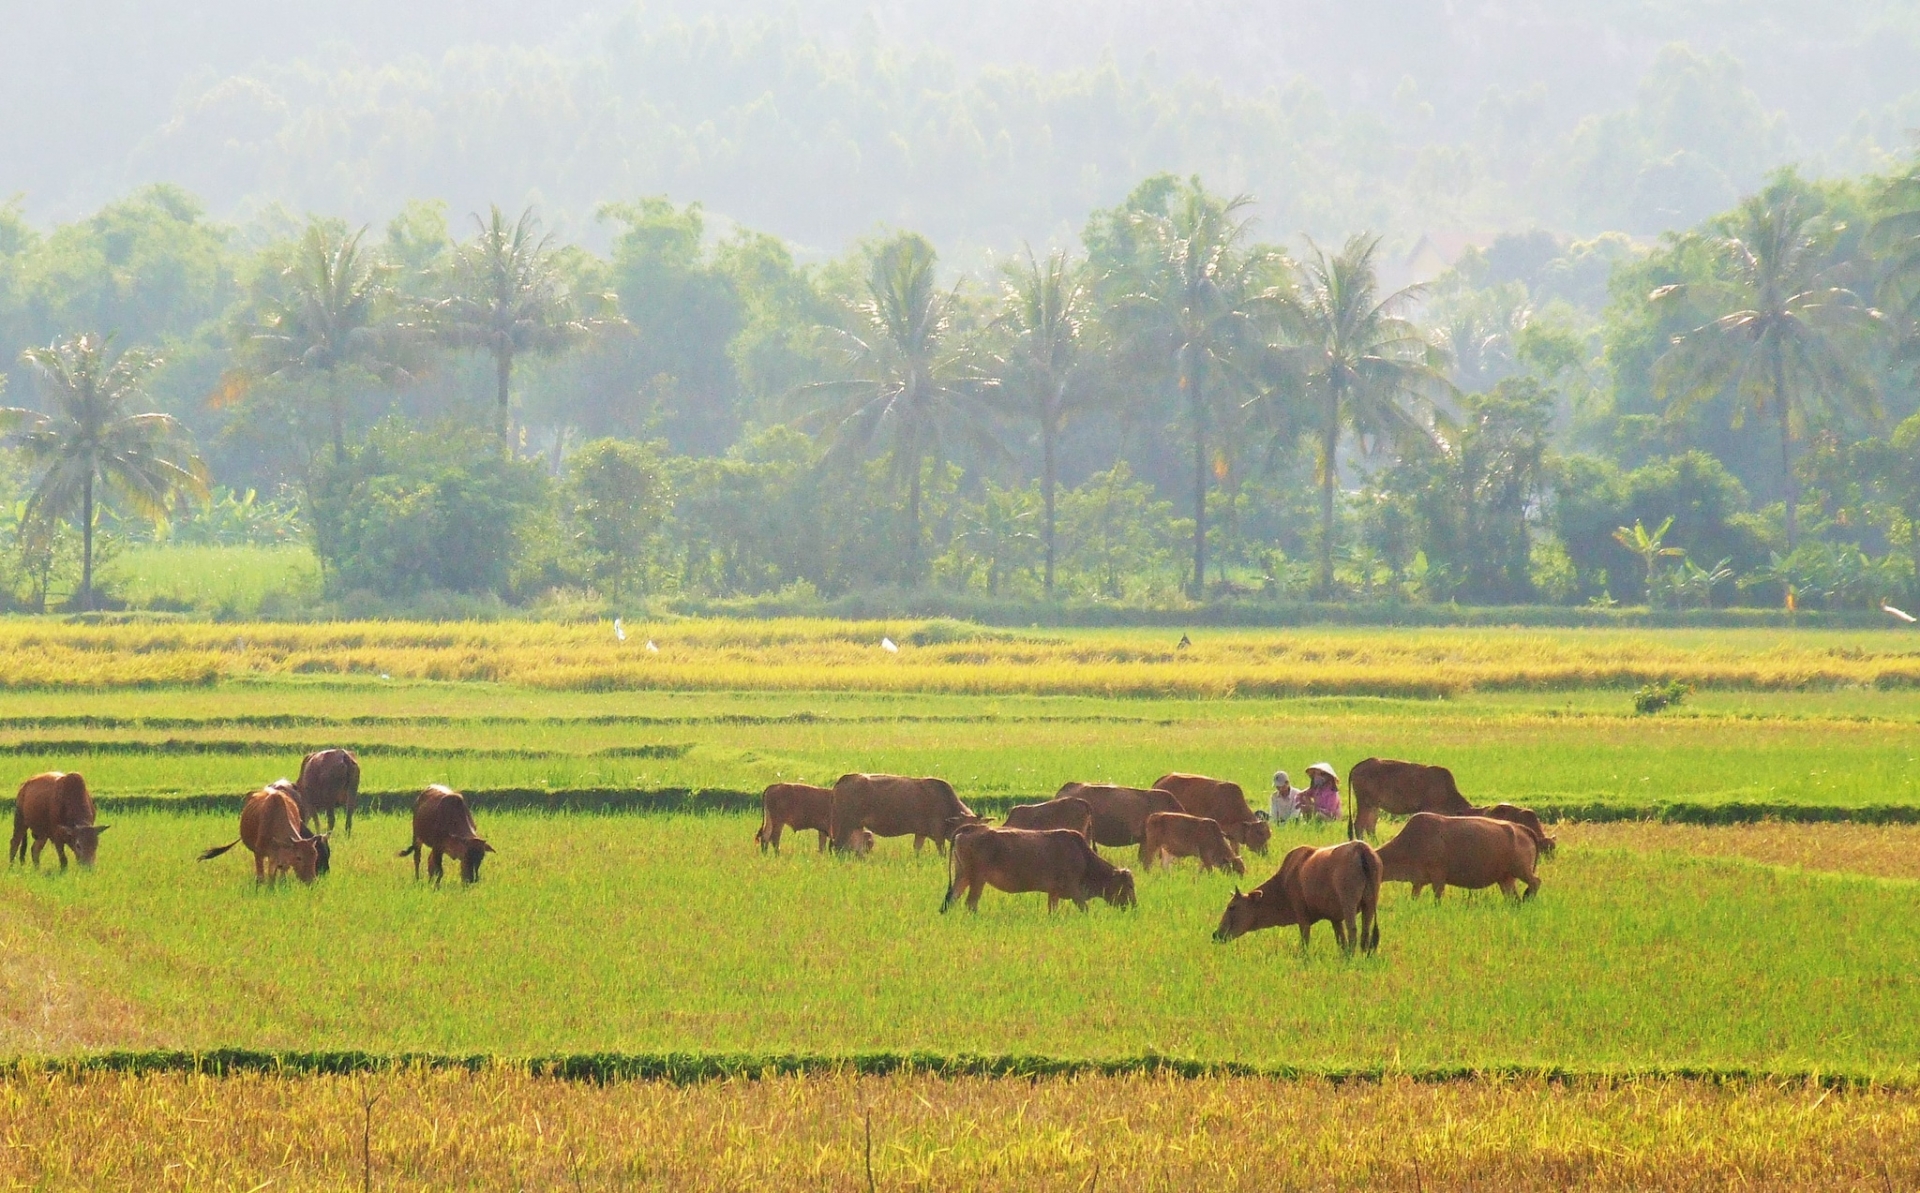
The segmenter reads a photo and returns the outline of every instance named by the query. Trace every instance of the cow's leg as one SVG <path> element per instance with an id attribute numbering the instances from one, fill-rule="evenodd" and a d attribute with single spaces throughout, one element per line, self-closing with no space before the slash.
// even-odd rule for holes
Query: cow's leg
<path id="1" fill-rule="evenodd" d="M 60 869 L 63 871 L 68 868 L 68 863 L 67 852 L 65 844 L 56 838 L 53 842 Z"/>
<path id="2" fill-rule="evenodd" d="M 335 829 L 335 819 L 336 811 L 334 807 L 329 807 L 327 811 L 327 830 L 329 834 Z"/>
<path id="3" fill-rule="evenodd" d="M 438 886 L 443 879 L 443 853 L 441 848 L 437 846 L 431 849 L 427 867 L 428 876 L 433 885 Z"/>
<path id="4" fill-rule="evenodd" d="M 1510 901 L 1517 901 L 1519 895 L 1514 877 L 1508 876 L 1499 880 L 1498 885 L 1506 898 Z"/>
<path id="5" fill-rule="evenodd" d="M 262 855 L 256 854 L 254 858 L 256 874 L 256 885 L 258 886 L 266 881 L 265 859 Z"/>
<path id="6" fill-rule="evenodd" d="M 1301 951 L 1303 955 L 1307 952 L 1310 942 L 1311 924 L 1303 919 L 1299 926 L 1301 941 Z"/>
<path id="7" fill-rule="evenodd" d="M 1541 884 L 1541 880 L 1535 874 L 1529 873 L 1525 876 L 1527 887 L 1522 899 L 1531 899 L 1537 892 Z"/>
<path id="8" fill-rule="evenodd" d="M 1084 898 L 1075 898 L 1073 901 L 1082 914 L 1086 914 L 1089 909 L 1088 901 Z"/>
<path id="9" fill-rule="evenodd" d="M 1343 954 L 1350 953 L 1349 943 L 1350 935 L 1348 927 L 1342 918 L 1336 916 L 1330 920 L 1331 925 L 1336 937 L 1336 942 Z"/>
<path id="10" fill-rule="evenodd" d="M 40 867 L 42 853 L 47 839 L 36 836 L 31 847 L 32 863 L 36 870 Z"/>
<path id="11" fill-rule="evenodd" d="M 421 867 L 422 851 L 421 842 L 416 838 L 413 844 L 412 853 L 416 882 L 421 878 Z"/>
<path id="12" fill-rule="evenodd" d="M 1446 885 L 1444 880 L 1439 880 L 1432 883 L 1433 892 L 1436 904 L 1440 903 L 1442 899 Z"/>
<path id="13" fill-rule="evenodd" d="M 966 901 L 967 910 L 971 913 L 977 913 L 978 905 L 985 885 L 984 880 L 974 880 L 969 883 Z"/>

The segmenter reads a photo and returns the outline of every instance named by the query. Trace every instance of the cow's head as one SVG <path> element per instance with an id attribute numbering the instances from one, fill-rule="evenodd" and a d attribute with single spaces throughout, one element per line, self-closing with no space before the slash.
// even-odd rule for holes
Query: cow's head
<path id="1" fill-rule="evenodd" d="M 973 826 L 985 826 L 990 825 L 990 817 L 969 813 L 948 818 L 943 822 L 945 831 L 949 840 L 957 836 L 961 830 Z"/>
<path id="2" fill-rule="evenodd" d="M 314 881 L 318 868 L 321 837 L 307 837 L 298 839 L 287 845 L 276 847 L 273 857 L 276 864 L 292 869 L 296 877 L 304 884 L 310 884 Z"/>
<path id="3" fill-rule="evenodd" d="M 1245 864 L 1239 855 L 1229 850 L 1220 864 L 1224 868 L 1238 875 L 1244 876 L 1246 872 Z"/>
<path id="4" fill-rule="evenodd" d="M 1114 906 L 1124 908 L 1137 906 L 1134 877 L 1130 869 L 1120 868 L 1114 870 L 1106 880 L 1102 894 L 1105 901 Z"/>
<path id="5" fill-rule="evenodd" d="M 871 830 L 860 828 L 843 838 L 836 838 L 831 841 L 831 847 L 834 851 L 847 853 L 857 857 L 864 857 L 872 851 L 876 839 Z"/>
<path id="6" fill-rule="evenodd" d="M 467 840 L 460 849 L 461 869 L 462 882 L 471 883 L 478 881 L 480 868 L 485 855 L 496 851 L 485 839 L 476 837 Z"/>
<path id="7" fill-rule="evenodd" d="M 1250 894 L 1243 893 L 1237 886 L 1212 937 L 1216 943 L 1226 943 L 1243 935 L 1257 927 L 1266 891 L 1257 889 Z"/>
<path id="8" fill-rule="evenodd" d="M 107 829 L 110 825 L 78 825 L 68 828 L 69 842 L 78 862 L 83 866 L 92 866 L 96 859 L 99 835 Z"/>
<path id="9" fill-rule="evenodd" d="M 1261 813 L 1254 821 L 1244 825 L 1244 845 L 1256 853 L 1263 856 L 1267 854 L 1273 833 L 1271 822 Z"/>

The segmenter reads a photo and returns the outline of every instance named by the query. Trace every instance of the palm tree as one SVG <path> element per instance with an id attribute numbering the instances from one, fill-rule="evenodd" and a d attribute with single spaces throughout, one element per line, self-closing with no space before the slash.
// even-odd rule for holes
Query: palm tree
<path id="1" fill-rule="evenodd" d="M 1920 344 L 1920 164 L 1890 180 L 1879 197 L 1880 214 L 1870 229 L 1866 241 L 1867 245 L 1884 255 L 1880 300 L 1885 307 L 1902 318 L 1901 334 L 1912 343 Z"/>
<path id="2" fill-rule="evenodd" d="M 1005 270 L 1001 324 L 1010 332 L 1012 345 L 997 365 L 1003 392 L 1020 403 L 1039 426 L 1042 452 L 1042 484 L 1045 593 L 1051 597 L 1055 586 L 1057 454 L 1058 442 L 1070 410 L 1084 396 L 1075 390 L 1088 323 L 1091 290 L 1082 270 L 1062 252 L 1055 251 L 1042 263 L 1028 249 L 1025 261 L 1009 263 Z"/>
<path id="3" fill-rule="evenodd" d="M 83 335 L 24 352 L 21 359 L 35 370 L 54 412 L 49 414 L 21 408 L 0 408 L 0 430 L 41 474 L 28 501 L 23 520 L 33 537 L 50 540 L 58 520 L 77 521 L 82 533 L 82 578 L 77 600 L 82 608 L 92 608 L 96 483 L 103 484 L 137 513 L 162 521 L 175 494 L 186 493 L 203 500 L 208 496 L 208 471 L 190 449 L 184 428 L 168 414 L 132 412 L 147 399 L 141 384 L 160 358 L 138 349 L 115 355 L 100 337 Z"/>
<path id="4" fill-rule="evenodd" d="M 953 327 L 957 295 L 936 285 L 934 249 L 923 237 L 902 234 L 870 251 L 862 296 L 851 306 L 853 328 L 822 329 L 843 354 L 844 379 L 808 384 L 800 391 L 826 399 L 809 419 L 830 426 L 835 449 L 866 448 L 883 439 L 897 479 L 903 476 L 909 488 L 903 578 L 908 587 L 920 581 L 922 471 L 925 460 L 942 458 L 947 438 L 956 435 L 991 447 L 982 418 L 982 398 L 991 385 L 975 363 L 975 353 Z"/>
<path id="5" fill-rule="evenodd" d="M 1658 563 L 1661 558 L 1686 556 L 1682 548 L 1664 546 L 1664 540 L 1674 521 L 1670 515 L 1656 530 L 1649 533 L 1640 520 L 1636 520 L 1631 528 L 1617 527 L 1612 538 L 1642 561 L 1645 595 L 1649 609 L 1654 605 L 1654 589 Z"/>
<path id="6" fill-rule="evenodd" d="M 269 376 L 301 374 L 320 378 L 328 409 L 336 463 L 345 457 L 343 372 L 358 368 L 377 376 L 403 373 L 388 357 L 388 334 L 380 323 L 381 307 L 389 295 L 388 271 L 360 249 L 365 227 L 348 235 L 318 219 L 309 224 L 297 247 L 292 261 L 281 273 L 286 288 L 270 304 L 261 326 L 250 336 L 250 347 L 261 359 L 261 372 Z"/>
<path id="7" fill-rule="evenodd" d="M 1146 285 L 1126 301 L 1146 315 L 1146 333 L 1173 364 L 1190 426 L 1193 447 L 1195 519 L 1191 597 L 1204 596 L 1207 536 L 1206 496 L 1215 469 L 1211 452 L 1214 415 L 1246 374 L 1239 358 L 1243 349 L 1258 342 L 1260 316 L 1271 307 L 1275 291 L 1264 283 L 1278 262 L 1277 254 L 1246 245 L 1251 223 L 1242 213 L 1252 200 L 1243 195 L 1223 200 L 1208 194 L 1195 182 L 1184 189 L 1174 210 L 1167 214 L 1142 213 L 1134 218 L 1145 246 Z"/>
<path id="8" fill-rule="evenodd" d="M 508 434 L 510 389 L 515 358 L 520 354 L 554 352 L 590 329 L 588 321 L 580 318 L 550 248 L 551 237 L 540 235 L 538 221 L 531 206 L 512 224 L 495 204 L 486 220 L 474 215 L 479 234 L 456 252 L 454 293 L 436 306 L 435 317 L 445 339 L 454 344 L 481 349 L 493 358 L 496 376 L 496 429 L 504 442 Z"/>
<path id="9" fill-rule="evenodd" d="M 1335 256 L 1310 243 L 1312 255 L 1299 285 L 1282 299 L 1282 319 L 1287 338 L 1274 357 L 1280 381 L 1259 400 L 1270 407 L 1290 399 L 1301 399 L 1319 434 L 1318 478 L 1321 490 L 1321 539 L 1317 593 L 1323 600 L 1332 596 L 1335 492 L 1338 466 L 1337 449 L 1342 430 L 1398 444 L 1430 440 L 1430 432 L 1409 405 L 1453 392 L 1443 372 L 1441 353 L 1400 313 L 1421 290 L 1411 286 L 1380 297 L 1375 262 L 1379 239 L 1354 235 Z"/>
<path id="10" fill-rule="evenodd" d="M 1727 392 L 1735 398 L 1734 426 L 1738 427 L 1748 406 L 1776 423 L 1779 432 L 1787 550 L 1790 555 L 1797 537 L 1798 484 L 1792 466 L 1792 441 L 1802 437 L 1822 404 L 1868 414 L 1878 411 L 1873 384 L 1849 353 L 1845 333 L 1877 317 L 1850 290 L 1830 283 L 1822 262 L 1831 222 L 1793 179 L 1783 179 L 1744 201 L 1730 218 L 1728 232 L 1713 243 L 1718 275 L 1706 286 L 1668 285 L 1651 292 L 1650 301 L 1659 304 L 1692 297 L 1698 306 L 1723 312 L 1674 339 L 1655 367 L 1656 392 L 1669 400 L 1669 415 L 1677 417 L 1699 402 Z"/>

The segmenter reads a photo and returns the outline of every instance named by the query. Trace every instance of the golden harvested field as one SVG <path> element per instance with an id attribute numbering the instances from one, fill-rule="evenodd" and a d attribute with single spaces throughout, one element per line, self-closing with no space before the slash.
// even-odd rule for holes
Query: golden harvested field
<path id="1" fill-rule="evenodd" d="M 388 1189 L 963 1189 L 972 1190 L 1585 1189 L 1911 1189 L 1920 1178 L 1920 1096 L 1911 1091 L 1822 1089 L 1769 1083 L 1708 1084 L 1684 1080 L 1411 1082 L 1103 1077 L 1035 1080 L 831 1075 L 677 1085 L 659 1082 L 568 1083 L 504 1066 L 477 1073 L 414 1070 L 348 1077 L 20 1075 L 0 1083 L 0 1112 L 9 1145 L 0 1151 L 0 1186 L 227 1190 Z"/>
<path id="2" fill-rule="evenodd" d="M 1896 631 L 1681 630 L 1652 632 L 1482 629 L 1195 630 L 1190 649 L 1178 650 L 1175 629 L 993 631 L 950 622 L 684 621 L 629 626 L 626 641 L 617 641 L 609 624 L 491 623 L 184 624 L 89 626 L 24 621 L 0 622 L 0 686 L 18 688 L 202 684 L 252 675 L 325 675 L 498 682 L 550 689 L 833 690 L 1215 697 L 1332 694 L 1439 696 L 1478 690 L 1619 687 L 1672 678 L 1704 688 L 1775 690 L 1920 686 L 1920 636 Z M 882 649 L 883 636 L 898 644 L 897 654 Z"/>
<path id="3" fill-rule="evenodd" d="M 1593 848 L 1612 848 L 1702 856 L 1731 856 L 1768 864 L 1817 871 L 1850 873 L 1905 880 L 1920 880 L 1920 826 L 1785 823 L 1770 821 L 1761 823 L 1714 826 L 1633 822 L 1561 824 L 1553 829 L 1560 843 Z"/>

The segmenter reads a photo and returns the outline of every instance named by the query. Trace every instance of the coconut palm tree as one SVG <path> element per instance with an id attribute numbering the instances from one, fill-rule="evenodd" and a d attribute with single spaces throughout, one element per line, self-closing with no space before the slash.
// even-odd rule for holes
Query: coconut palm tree
<path id="1" fill-rule="evenodd" d="M 935 250 L 924 238 L 907 233 L 871 249 L 861 296 L 851 304 L 850 326 L 820 329 L 842 356 L 843 378 L 806 385 L 799 392 L 821 400 L 806 421 L 827 427 L 836 453 L 883 444 L 898 480 L 904 479 L 908 492 L 903 581 L 910 586 L 921 581 L 921 508 L 924 462 L 944 457 L 949 440 L 957 438 L 993 448 L 984 420 L 984 397 L 993 385 L 978 365 L 976 352 L 954 327 L 958 294 L 937 287 Z"/>
<path id="2" fill-rule="evenodd" d="M 171 415 L 135 412 L 147 401 L 142 381 L 160 362 L 158 357 L 137 349 L 116 355 L 100 337 L 83 335 L 24 352 L 22 358 L 36 373 L 52 413 L 19 408 L 0 409 L 0 430 L 39 474 L 25 508 L 24 522 L 31 537 L 50 539 L 57 521 L 77 522 L 82 536 L 82 580 L 76 601 L 82 609 L 94 606 L 93 569 L 96 488 L 102 485 L 137 513 L 162 521 L 174 496 L 183 492 L 203 500 L 208 497 L 208 472 L 191 450 L 185 430 Z"/>
<path id="3" fill-rule="evenodd" d="M 552 252 L 550 236 L 540 234 L 538 220 L 530 206 L 511 224 L 496 204 L 484 220 L 476 214 L 477 238 L 459 247 L 455 255 L 453 293 L 434 307 L 434 321 L 444 339 L 452 344 L 479 349 L 492 356 L 496 377 L 496 427 L 503 442 L 508 435 L 510 387 L 516 358 L 522 354 L 554 352 L 590 330 L 590 322 L 581 318 Z"/>
<path id="4" fill-rule="evenodd" d="M 1242 357 L 1259 344 L 1264 317 L 1270 312 L 1277 292 L 1269 283 L 1280 262 L 1277 254 L 1248 244 L 1251 221 L 1243 215 L 1252 199 L 1243 195 L 1223 200 L 1207 193 L 1196 181 L 1183 189 L 1170 213 L 1140 213 L 1134 220 L 1145 251 L 1143 287 L 1122 300 L 1142 317 L 1141 331 L 1173 366 L 1189 425 L 1194 461 L 1194 528 L 1191 596 L 1198 600 L 1204 593 L 1207 545 L 1206 495 L 1216 470 L 1214 432 L 1218 414 L 1239 408 L 1230 397 L 1243 390 L 1248 372 Z"/>
<path id="5" fill-rule="evenodd" d="M 1028 248 L 1024 261 L 1011 262 L 1005 269 L 1000 324 L 1009 334 L 1010 346 L 995 364 L 1002 394 L 1033 420 L 1040 430 L 1045 592 L 1051 597 L 1055 586 L 1057 449 L 1070 410 L 1086 397 L 1079 385 L 1083 350 L 1089 331 L 1091 290 L 1082 267 L 1057 250 L 1040 262 Z"/>
<path id="6" fill-rule="evenodd" d="M 320 383 L 329 415 L 335 462 L 345 457 L 344 383 L 355 369 L 377 377 L 405 375 L 392 358 L 392 330 L 382 324 L 382 307 L 389 296 L 388 271 L 360 247 L 365 228 L 349 234 L 322 220 L 311 221 L 282 273 L 283 290 L 269 301 L 262 323 L 250 334 L 246 353 L 254 358 L 256 371 L 267 376 L 305 375 Z"/>
<path id="7" fill-rule="evenodd" d="M 1331 257 L 1314 244 L 1298 285 L 1282 297 L 1283 341 L 1272 356 L 1276 383 L 1257 400 L 1270 409 L 1286 402 L 1297 406 L 1302 417 L 1315 425 L 1319 440 L 1317 475 L 1321 492 L 1321 536 L 1316 592 L 1323 600 L 1332 596 L 1335 495 L 1340 435 L 1348 429 L 1363 437 L 1401 444 L 1431 439 L 1424 405 L 1453 391 L 1445 376 L 1443 354 L 1401 313 L 1419 293 L 1419 287 L 1409 287 L 1381 296 L 1375 263 L 1379 238 L 1356 235 Z M 1291 418 L 1277 420 L 1291 428 Z"/>
<path id="8" fill-rule="evenodd" d="M 1698 403 L 1726 392 L 1734 397 L 1736 427 L 1749 408 L 1775 423 L 1779 435 L 1788 555 L 1797 539 L 1798 486 L 1792 465 L 1792 443 L 1805 435 L 1817 415 L 1833 411 L 1875 415 L 1879 406 L 1873 384 L 1849 350 L 1849 334 L 1878 318 L 1850 289 L 1834 284 L 1825 267 L 1826 243 L 1833 224 L 1803 187 L 1788 177 L 1743 201 L 1713 244 L 1717 275 L 1704 285 L 1664 285 L 1649 296 L 1654 304 L 1689 301 L 1712 318 L 1675 338 L 1654 369 L 1656 393 L 1669 401 L 1669 415 L 1677 417 Z"/>

